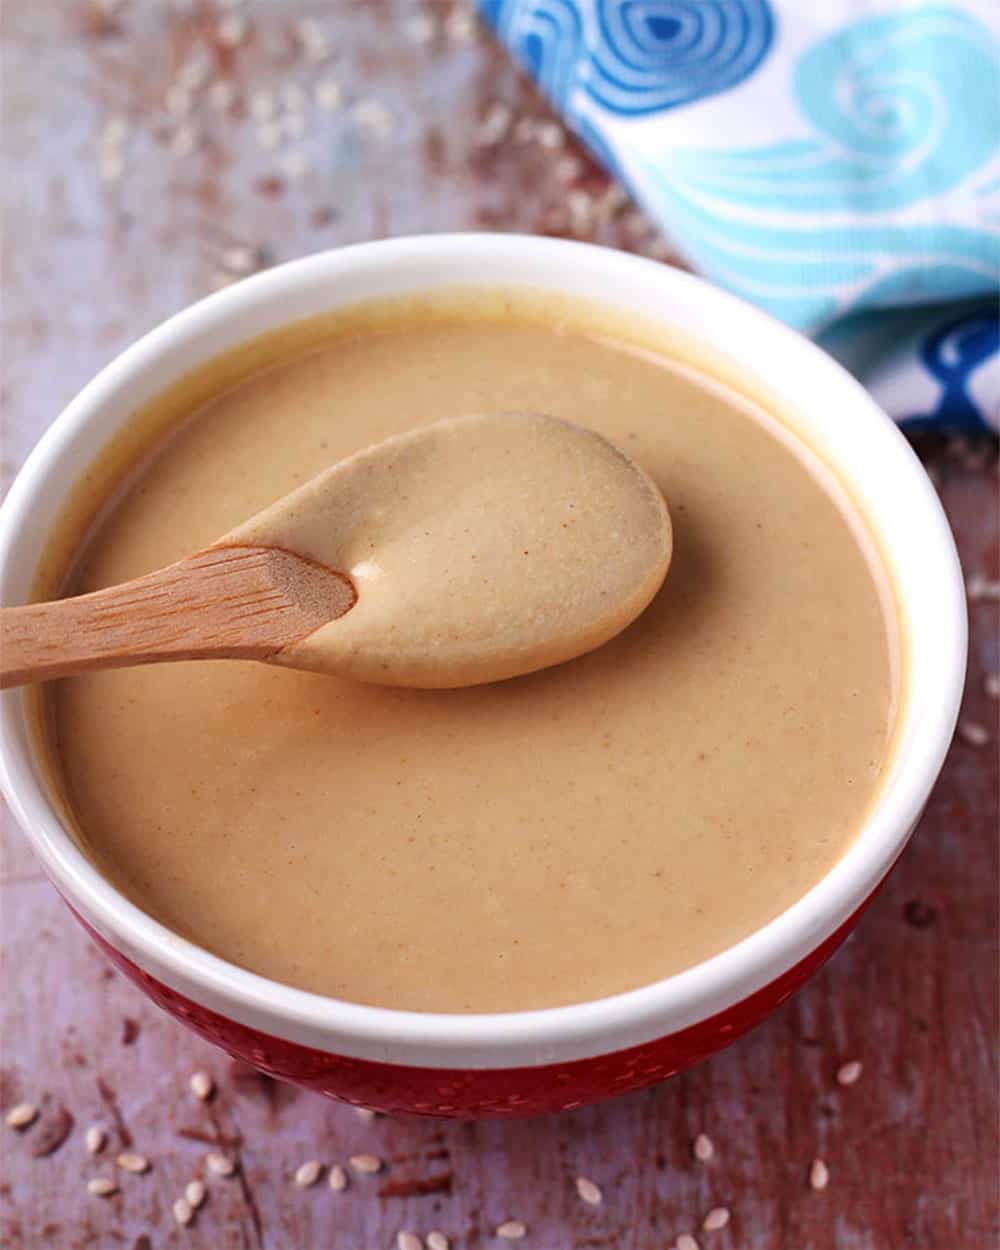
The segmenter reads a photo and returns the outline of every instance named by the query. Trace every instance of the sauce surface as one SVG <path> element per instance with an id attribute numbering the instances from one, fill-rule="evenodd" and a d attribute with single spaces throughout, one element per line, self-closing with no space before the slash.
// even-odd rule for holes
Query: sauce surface
<path id="1" fill-rule="evenodd" d="M 497 1011 L 570 1004 L 646 984 L 715 954 L 776 916 L 819 880 L 846 850 L 877 796 L 890 753 L 895 701 L 894 631 L 884 578 L 853 507 L 830 473 L 783 426 L 728 388 L 663 356 L 565 319 L 546 328 L 511 301 L 504 315 L 423 311 L 411 320 L 364 323 L 223 391 L 172 432 L 100 526 L 79 567 L 79 591 L 123 581 L 199 549 L 339 459 L 385 437 L 449 416 L 488 411 L 545 411 L 600 431 L 650 474 L 669 502 L 675 543 L 669 577 L 647 610 L 623 633 L 579 660 L 505 683 L 444 691 L 393 689 L 255 664 L 202 662 L 103 672 L 56 684 L 46 693 L 56 754 L 85 845 L 105 873 L 162 922 L 228 959 L 283 982 L 359 1002 L 416 1010 Z"/>
<path id="2" fill-rule="evenodd" d="M 448 688 L 506 679 L 574 658 L 612 638 L 645 608 L 662 583 L 672 553 L 669 515 L 656 485 L 618 449 L 588 429 L 541 414 L 476 414 L 439 421 L 371 447 L 329 469 L 219 541 L 281 548 L 348 575 L 358 596 L 352 609 L 278 652 L 274 662 L 366 681 L 411 687 Z"/>

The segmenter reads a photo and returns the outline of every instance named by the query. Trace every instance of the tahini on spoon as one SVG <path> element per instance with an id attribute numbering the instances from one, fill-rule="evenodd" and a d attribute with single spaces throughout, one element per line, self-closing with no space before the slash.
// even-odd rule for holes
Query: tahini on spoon
<path id="1" fill-rule="evenodd" d="M 130 582 L 73 598 L 0 610 L 0 688 L 109 668 L 177 660 L 228 659 L 258 660 L 387 684 L 443 688 L 505 679 L 570 659 L 604 643 L 631 622 L 648 604 L 666 577 L 672 545 L 669 515 L 658 488 L 640 468 L 595 432 L 555 418 L 525 413 L 452 418 L 385 441 L 342 461 L 203 550 Z"/>

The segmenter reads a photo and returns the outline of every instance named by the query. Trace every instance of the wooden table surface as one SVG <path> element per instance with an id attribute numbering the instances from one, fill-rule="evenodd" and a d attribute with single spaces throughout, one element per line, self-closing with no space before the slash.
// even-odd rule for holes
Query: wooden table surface
<path id="1" fill-rule="evenodd" d="M 24 1134 L 1 1128 L 0 1239 L 8 1247 L 151 1247 L 389 1250 L 399 1230 L 445 1230 L 455 1248 L 500 1247 L 492 1232 L 505 1218 L 524 1220 L 531 1250 L 663 1250 L 691 1230 L 705 1249 L 984 1250 L 997 1245 L 997 708 L 983 682 L 1000 664 L 995 600 L 971 602 L 972 651 L 965 719 L 989 730 L 985 746 L 957 740 L 913 843 L 858 930 L 828 967 L 761 1029 L 711 1061 L 657 1088 L 575 1113 L 517 1122 L 362 1121 L 352 1110 L 248 1074 L 156 1010 L 106 964 L 60 903 L 9 817 L 4 829 L 2 1109 L 30 1099 L 43 1116 Z M 4 13 L 4 471 L 7 481 L 47 424 L 99 366 L 162 318 L 248 268 L 350 241 L 418 231 L 483 227 L 574 234 L 663 256 L 667 250 L 646 222 L 560 132 L 542 103 L 460 5 L 400 1 L 210 3 L 206 0 L 7 0 Z M 969 571 L 997 578 L 997 482 L 993 448 L 925 447 Z M 313 1157 L 330 1166 L 361 1150 L 384 1157 L 387 1170 L 340 1193 L 295 1187 L 292 1172 Z M 174 1224 L 170 1205 L 200 1169 L 212 1138 L 239 1155 L 239 1176 L 210 1182 L 208 1200 L 187 1229 Z M 105 1200 L 87 1194 L 87 1179 L 113 1173 L 113 1156 L 127 1138 L 153 1162 L 148 1175 L 120 1177 L 120 1193 Z M 203 1105 L 188 1090 L 189 1075 L 204 1068 L 219 1083 L 215 1100 Z M 110 1147 L 92 1160 L 83 1147 L 87 1127 L 107 1125 Z M 583 1204 L 573 1184 L 583 1174 L 602 1186 L 601 1205 Z M 705 1212 L 722 1204 L 732 1212 L 724 1231 L 701 1232 Z M 813 1157 L 827 1161 L 830 1185 L 820 1193 L 807 1184 Z M 692 1158 L 691 1139 L 704 1131 L 716 1145 L 709 1163 Z M 849 1059 L 864 1064 L 857 1083 L 841 1087 L 834 1074 Z"/>

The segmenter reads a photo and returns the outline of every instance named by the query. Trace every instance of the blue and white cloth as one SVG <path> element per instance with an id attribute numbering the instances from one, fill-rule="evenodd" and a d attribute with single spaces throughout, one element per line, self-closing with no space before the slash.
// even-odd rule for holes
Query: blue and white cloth
<path id="1" fill-rule="evenodd" d="M 1000 425 L 1000 0 L 964 0 L 936 5 L 904 0 L 479 0 L 483 15 L 584 141 L 627 187 L 695 270 L 811 334 L 848 365 L 897 420 L 969 431 Z"/>

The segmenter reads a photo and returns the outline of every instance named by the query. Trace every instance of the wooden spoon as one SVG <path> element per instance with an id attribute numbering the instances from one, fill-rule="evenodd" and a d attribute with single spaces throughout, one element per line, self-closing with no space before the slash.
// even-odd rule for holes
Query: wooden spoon
<path id="1" fill-rule="evenodd" d="M 662 496 L 648 476 L 600 435 L 555 418 L 522 413 L 449 419 L 385 441 L 342 461 L 205 549 L 179 562 L 130 582 L 74 598 L 5 609 L 0 614 L 0 688 L 94 670 L 164 661 L 220 658 L 260 660 L 392 685 L 448 687 L 500 680 L 570 659 L 601 644 L 630 623 L 650 601 L 665 577 L 671 554 L 671 524 Z"/>

